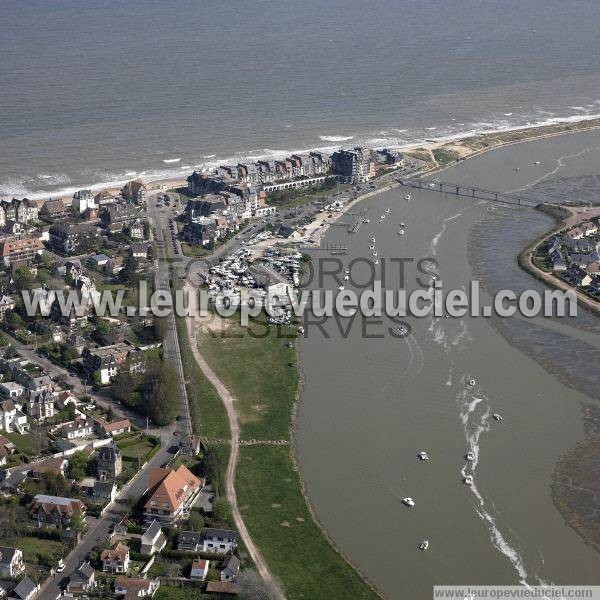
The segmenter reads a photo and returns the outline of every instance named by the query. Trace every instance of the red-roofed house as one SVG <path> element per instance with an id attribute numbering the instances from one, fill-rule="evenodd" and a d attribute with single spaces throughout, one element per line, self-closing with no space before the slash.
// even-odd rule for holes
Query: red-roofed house
<path id="1" fill-rule="evenodd" d="M 148 488 L 149 496 L 144 506 L 144 519 L 148 524 L 155 519 L 162 523 L 172 524 L 186 515 L 196 499 L 204 481 L 191 473 L 185 466 L 181 465 L 177 470 L 162 468 L 155 468 L 150 471 Z"/>
<path id="2" fill-rule="evenodd" d="M 128 570 L 130 559 L 129 548 L 126 544 L 119 542 L 112 548 L 103 550 L 100 557 L 103 565 L 102 572 L 124 573 Z"/>

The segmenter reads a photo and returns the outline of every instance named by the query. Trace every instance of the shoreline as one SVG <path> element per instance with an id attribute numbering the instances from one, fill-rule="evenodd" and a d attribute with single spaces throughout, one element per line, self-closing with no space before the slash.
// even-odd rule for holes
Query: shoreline
<path id="1" fill-rule="evenodd" d="M 600 115 L 582 116 L 575 116 L 558 119 L 551 123 L 543 122 L 539 124 L 501 128 L 487 132 L 468 132 L 442 138 L 404 144 L 393 149 L 408 154 L 423 150 L 433 158 L 434 151 L 456 152 L 456 158 L 462 161 L 500 147 L 528 141 L 600 128 Z M 187 186 L 187 180 L 180 175 L 171 177 L 147 178 L 136 174 L 122 180 L 118 179 L 110 182 L 68 187 L 52 191 L 27 194 L 23 196 L 37 202 L 53 199 L 71 200 L 73 192 L 77 189 L 90 189 L 96 193 L 108 190 L 117 190 L 131 179 L 142 179 L 148 188 L 153 190 Z M 454 159 L 447 163 L 434 165 L 420 172 L 414 173 L 411 177 L 421 176 L 426 173 L 435 172 L 456 163 Z M 480 147 L 472 147 L 468 144 L 492 139 L 490 146 Z M 9 200 L 14 194 L 0 196 Z M 347 145 L 338 147 L 345 147 L 352 144 L 351 138 Z M 517 139 L 503 139 L 515 136 Z M 311 151 L 310 149 L 297 152 Z M 224 158 L 223 163 L 229 162 Z"/>

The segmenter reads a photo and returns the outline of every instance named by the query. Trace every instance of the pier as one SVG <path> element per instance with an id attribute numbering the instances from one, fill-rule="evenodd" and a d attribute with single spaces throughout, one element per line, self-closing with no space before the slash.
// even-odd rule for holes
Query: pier
<path id="1" fill-rule="evenodd" d="M 400 185 L 420 190 L 435 191 L 442 193 L 482 200 L 506 204 L 528 207 L 534 207 L 544 202 L 525 197 L 521 195 L 504 193 L 467 186 L 460 185 L 438 181 L 414 180 L 402 180 L 398 179 L 397 181 Z"/>

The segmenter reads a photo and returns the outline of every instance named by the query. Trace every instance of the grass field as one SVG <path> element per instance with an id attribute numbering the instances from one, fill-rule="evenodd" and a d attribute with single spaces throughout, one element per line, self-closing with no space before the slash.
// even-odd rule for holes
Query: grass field
<path id="1" fill-rule="evenodd" d="M 26 434 L 21 434 L 17 432 L 4 433 L 15 445 L 16 448 L 19 452 L 28 456 L 35 456 L 42 450 L 48 446 L 48 437 L 46 433 L 42 431 L 36 432 L 32 431 L 32 433 Z"/>
<path id="2" fill-rule="evenodd" d="M 255 445 L 240 447 L 235 486 L 242 515 L 252 537 L 258 545 L 274 575 L 280 580 L 289 599 L 369 599 L 378 597 L 331 545 L 311 516 L 301 489 L 299 475 L 295 468 L 289 446 Z M 281 332 L 291 337 L 279 337 L 273 327 L 264 337 L 253 337 L 236 322 L 229 319 L 222 329 L 223 336 L 216 337 L 207 331 L 198 334 L 199 349 L 210 365 L 237 400 L 236 408 L 240 421 L 242 439 L 290 439 L 293 406 L 298 388 L 298 374 L 296 347 L 289 348 L 287 343 L 297 335 L 292 327 Z M 265 327 L 260 322 L 252 324 L 255 334 L 264 334 Z"/>
<path id="3" fill-rule="evenodd" d="M 199 349 L 212 368 L 237 400 L 236 408 L 241 428 L 241 439 L 289 439 L 291 426 L 292 410 L 298 386 L 298 368 L 290 365 L 297 361 L 295 347 L 289 348 L 287 343 L 296 338 L 295 328 L 281 328 L 281 335 L 277 335 L 277 328 L 269 328 L 259 321 L 251 323 L 254 337 L 237 322 L 229 319 L 226 327 L 218 333 L 198 332 Z"/>
<path id="4" fill-rule="evenodd" d="M 330 600 L 351 598 L 355 600 L 377 598 L 376 594 L 363 582 L 351 566 L 347 564 L 331 546 L 311 517 L 301 492 L 298 474 L 293 465 L 288 447 L 278 446 L 248 446 L 240 448 L 240 458 L 236 475 L 236 488 L 243 517 L 251 535 L 260 548 L 271 569 L 283 583 L 288 599 L 326 598 Z"/>
<path id="5" fill-rule="evenodd" d="M 214 594 L 205 594 L 199 590 L 189 587 L 178 587 L 167 585 L 161 585 L 153 597 L 154 600 L 207 600 L 212 598 L 214 600 L 215 596 Z"/>
<path id="6" fill-rule="evenodd" d="M 65 556 L 66 552 L 65 547 L 61 542 L 55 540 L 43 539 L 34 537 L 24 536 L 25 537 L 4 538 L 1 544 L 11 547 L 17 547 L 22 550 L 25 562 L 32 563 L 38 563 L 41 557 L 51 557 L 54 564 L 57 564 L 59 559 Z"/>

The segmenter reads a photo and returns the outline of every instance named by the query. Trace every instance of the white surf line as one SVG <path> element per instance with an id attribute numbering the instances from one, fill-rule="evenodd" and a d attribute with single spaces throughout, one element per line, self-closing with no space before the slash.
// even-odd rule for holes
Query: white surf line
<path id="1" fill-rule="evenodd" d="M 558 173 L 563 166 L 565 166 L 565 161 L 573 158 L 577 158 L 587 153 L 592 151 L 596 151 L 600 150 L 600 147 L 591 147 L 583 150 L 575 154 L 567 155 L 562 156 L 556 159 L 557 165 L 555 168 L 537 179 L 529 183 L 523 187 L 513 191 L 509 193 L 513 193 L 529 189 L 535 185 L 554 175 Z"/>
<path id="2" fill-rule="evenodd" d="M 460 473 L 464 478 L 469 472 L 475 476 L 480 456 L 480 446 L 479 442 L 481 435 L 489 430 L 490 409 L 488 405 L 475 426 L 475 430 L 469 435 L 469 427 L 471 416 L 474 416 L 477 406 L 486 400 L 485 396 L 481 397 L 473 396 L 472 402 L 468 401 L 468 390 L 464 390 L 457 395 L 457 401 L 462 401 L 463 405 L 460 410 L 460 416 L 464 426 L 465 436 L 469 449 L 475 456 L 473 461 L 464 465 Z M 507 557 L 519 576 L 519 583 L 526 586 L 528 575 L 520 555 L 507 541 L 500 530 L 495 519 L 486 509 L 486 503 L 482 495 L 479 491 L 474 481 L 470 488 L 480 506 L 474 510 L 486 524 L 490 533 L 492 543 L 499 551 Z"/>

